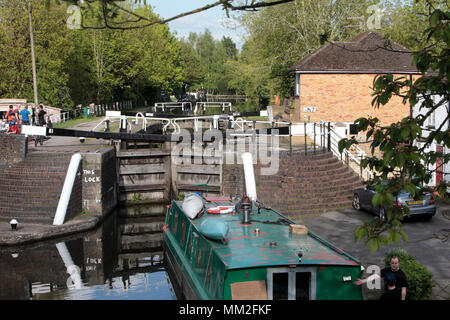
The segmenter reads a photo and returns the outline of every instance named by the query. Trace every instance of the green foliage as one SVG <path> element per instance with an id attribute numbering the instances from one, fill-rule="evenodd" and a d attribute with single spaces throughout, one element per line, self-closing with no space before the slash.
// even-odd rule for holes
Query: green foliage
<path id="1" fill-rule="evenodd" d="M 338 1 L 318 0 L 294 1 L 294 2 L 264 9 L 256 13 L 252 12 L 245 15 L 240 19 L 248 32 L 249 38 L 243 49 L 239 70 L 251 71 L 251 82 L 255 82 L 245 91 L 249 96 L 254 97 L 261 93 L 265 98 L 276 94 L 285 97 L 291 97 L 294 91 L 294 81 L 293 74 L 289 72 L 289 68 L 303 58 L 311 54 L 322 46 L 325 41 L 343 41 L 348 40 L 357 35 L 361 30 L 349 27 L 351 17 L 359 17 L 365 14 L 367 1 L 353 0 Z M 257 92 L 256 88 L 264 89 Z"/>
<path id="2" fill-rule="evenodd" d="M 210 94 L 235 94 L 236 90 L 229 82 L 233 79 L 234 75 L 232 71 L 232 63 L 237 60 L 238 54 L 235 43 L 228 37 L 224 37 L 219 41 L 214 39 L 210 31 L 207 28 L 202 34 L 191 33 L 186 41 L 182 42 L 182 56 L 183 64 L 186 68 L 186 77 L 185 81 L 188 85 L 188 90 L 204 89 Z"/>
<path id="3" fill-rule="evenodd" d="M 141 201 L 142 197 L 143 196 L 139 193 L 135 193 L 134 195 L 133 193 L 132 202 L 137 202 Z"/>
<path id="4" fill-rule="evenodd" d="M 94 29 L 86 30 L 68 28 L 66 24 L 68 16 L 66 2 L 49 1 L 50 6 L 39 0 L 32 0 L 33 9 L 32 13 L 36 59 L 39 100 L 46 104 L 70 110 L 76 104 L 87 104 L 92 102 L 105 103 L 122 100 L 145 100 L 149 102 L 156 97 L 157 89 L 173 92 L 182 86 L 185 75 L 180 56 L 180 44 L 170 32 L 167 25 L 156 25 L 150 28 L 123 30 L 110 29 L 98 30 Z M 33 94 L 28 12 L 23 0 L 0 1 L 0 98 L 24 98 L 33 101 Z M 150 6 L 123 3 L 130 10 L 149 19 L 155 18 Z M 99 4 L 92 3 L 92 12 L 83 16 L 83 22 L 92 25 L 97 23 L 94 13 L 100 9 Z M 124 12 L 117 12 L 117 19 L 123 18 Z"/>
<path id="5" fill-rule="evenodd" d="M 414 256 L 409 254 L 403 248 L 394 248 L 387 252 L 384 262 L 386 267 L 390 267 L 390 261 L 393 256 L 399 257 L 400 264 L 400 268 L 406 275 L 408 284 L 406 300 L 428 300 L 432 298 L 432 289 L 435 284 L 432 279 L 433 275 L 428 269 L 416 261 Z"/>
<path id="6" fill-rule="evenodd" d="M 390 180 L 388 184 L 377 186 L 378 195 L 373 198 L 373 206 L 387 206 L 389 210 L 387 222 L 375 228 L 369 222 L 355 229 L 355 240 L 364 240 L 369 244 L 369 249 L 373 251 L 381 247 L 381 243 L 397 242 L 401 236 L 406 242 L 407 238 L 401 229 L 402 213 L 409 214 L 406 208 L 393 208 L 392 202 L 402 189 L 407 190 L 416 199 L 423 197 L 424 192 L 431 191 L 423 185 L 429 184 L 433 171 L 428 166 L 436 164 L 438 157 L 442 157 L 445 164 L 449 161 L 450 157 L 434 151 L 430 147 L 434 142 L 450 148 L 450 131 L 442 128 L 450 119 L 449 112 L 435 128 L 429 126 L 425 127 L 426 120 L 439 108 L 449 103 L 448 84 L 448 78 L 450 74 L 449 46 L 450 40 L 450 14 L 432 6 L 430 2 L 425 5 L 428 24 L 424 26 L 424 34 L 422 35 L 426 42 L 422 48 L 413 53 L 413 62 L 423 76 L 412 82 L 404 77 L 394 78 L 392 74 L 376 76 L 373 82 L 373 97 L 372 105 L 376 108 L 382 108 L 394 96 L 401 97 L 404 104 L 408 103 L 412 106 L 418 105 L 422 113 L 415 118 L 407 117 L 389 125 L 382 126 L 377 118 L 359 118 L 354 122 L 357 126 L 357 132 L 366 132 L 366 137 L 370 144 L 372 156 L 365 159 L 361 162 L 361 168 L 367 168 L 376 174 L 369 184 L 376 184 L 378 180 Z M 349 149 L 351 145 L 359 142 L 353 139 L 342 139 L 339 143 L 339 150 Z M 444 195 L 448 186 L 445 181 L 441 181 L 435 188 L 441 196 Z M 386 242 L 382 240 L 384 230 L 390 234 Z M 381 151 L 382 156 L 375 156 L 375 150 Z"/>
<path id="7" fill-rule="evenodd" d="M 426 46 L 427 40 L 426 30 L 429 21 L 428 19 L 430 4 L 438 8 L 448 5 L 448 0 L 410 0 L 406 1 L 384 0 L 379 2 L 379 5 L 383 12 L 381 24 L 382 29 L 379 31 L 388 38 L 393 40 L 411 50 L 418 50 Z"/>

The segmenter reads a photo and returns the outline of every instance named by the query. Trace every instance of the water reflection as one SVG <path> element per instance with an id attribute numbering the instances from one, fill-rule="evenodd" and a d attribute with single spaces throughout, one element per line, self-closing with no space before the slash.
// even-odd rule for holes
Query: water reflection
<path id="1" fill-rule="evenodd" d="M 146 211 L 150 213 L 139 218 L 127 216 L 128 209 L 118 209 L 105 220 L 100 227 L 93 231 L 56 240 L 51 240 L 30 245 L 15 247 L 0 248 L 0 299 L 90 300 L 129 299 L 172 300 L 176 298 L 165 271 L 162 247 L 162 236 L 160 226 L 164 222 L 163 210 L 156 215 L 154 208 Z M 146 212 L 142 209 L 132 211 Z"/>

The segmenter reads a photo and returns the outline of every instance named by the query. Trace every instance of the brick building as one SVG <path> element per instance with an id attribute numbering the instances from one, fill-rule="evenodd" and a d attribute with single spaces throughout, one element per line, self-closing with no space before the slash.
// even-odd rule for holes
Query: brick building
<path id="1" fill-rule="evenodd" d="M 352 133 L 351 124 L 359 117 L 376 116 L 381 120 L 381 124 L 389 124 L 409 115 L 411 111 L 410 106 L 402 103 L 402 99 L 394 97 L 383 107 L 377 110 L 371 105 L 373 99 L 372 90 L 374 77 L 378 74 L 392 74 L 396 77 L 401 76 L 413 79 L 421 75 L 412 64 L 413 57 L 410 50 L 394 42 L 387 43 L 386 39 L 381 35 L 372 31 L 368 31 L 357 36 L 349 42 L 329 42 L 312 54 L 301 60 L 290 69 L 295 75 L 296 82 L 295 103 L 295 110 L 291 113 L 293 121 L 301 122 L 306 121 L 327 121 L 344 123 L 348 134 Z"/>

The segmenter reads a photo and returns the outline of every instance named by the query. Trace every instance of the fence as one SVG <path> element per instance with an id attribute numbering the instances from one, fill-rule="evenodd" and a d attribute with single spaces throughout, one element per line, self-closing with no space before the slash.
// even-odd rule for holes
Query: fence
<path id="1" fill-rule="evenodd" d="M 361 160 L 367 155 L 356 145 L 352 145 L 350 149 L 339 152 L 338 144 L 342 137 L 334 129 L 330 122 L 308 122 L 298 123 L 279 121 L 247 120 L 224 114 L 222 115 L 179 117 L 174 118 L 156 117 L 148 113 L 144 114 L 139 112 L 134 116 L 122 115 L 120 111 L 108 111 L 105 118 L 97 124 L 93 131 L 98 130 L 104 124 L 104 131 L 109 131 L 109 125 L 115 122 L 119 123 L 123 133 L 132 126 L 145 132 L 150 125 L 160 122 L 163 134 L 181 134 L 183 128 L 191 130 L 195 134 L 202 133 L 204 129 L 226 129 L 226 138 L 237 139 L 248 139 L 248 143 L 255 144 L 258 137 L 273 137 L 280 137 L 286 139 L 277 144 L 278 148 L 290 151 L 303 151 L 306 155 L 310 152 L 330 151 L 344 163 L 358 174 L 362 179 L 367 180 L 373 175 L 368 169 L 361 169 Z"/>

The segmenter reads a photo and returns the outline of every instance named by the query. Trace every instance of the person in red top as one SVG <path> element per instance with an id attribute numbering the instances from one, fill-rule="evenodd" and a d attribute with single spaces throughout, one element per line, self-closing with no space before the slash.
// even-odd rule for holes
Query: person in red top
<path id="1" fill-rule="evenodd" d="M 18 118 L 17 113 L 14 111 L 13 106 L 14 105 L 10 105 L 9 108 L 9 109 L 6 114 L 7 119 L 8 123 L 8 124 L 17 123 L 19 119 Z"/>
<path id="2" fill-rule="evenodd" d="M 10 105 L 6 115 L 8 124 L 9 126 L 8 130 L 4 133 L 9 134 L 14 133 L 19 134 L 20 132 L 18 126 L 18 122 L 19 120 L 17 114 L 13 109 L 13 107 L 14 106 Z"/>

